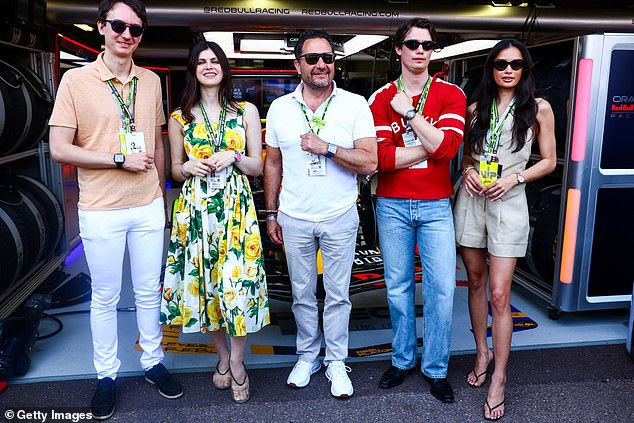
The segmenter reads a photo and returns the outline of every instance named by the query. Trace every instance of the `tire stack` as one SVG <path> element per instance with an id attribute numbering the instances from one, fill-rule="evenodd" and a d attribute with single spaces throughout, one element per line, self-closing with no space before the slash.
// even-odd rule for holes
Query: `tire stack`
<path id="1" fill-rule="evenodd" d="M 48 260 L 56 250 L 64 230 L 64 220 L 61 206 L 54 195 L 39 180 L 23 175 L 13 175 L 5 174 L 0 176 L 0 296 L 14 284 L 27 274 L 43 261 Z"/>
<path id="2" fill-rule="evenodd" d="M 57 199 L 43 183 L 29 176 L 11 173 L 12 167 L 8 167 L 0 172 L 0 297 L 42 262 L 50 258 L 59 244 L 64 228 L 64 220 L 61 207 Z M 34 71 L 20 62 L 13 60 L 0 59 L 0 157 L 6 157 L 32 149 L 46 136 L 49 118 L 53 104 L 53 99 L 46 85 Z M 16 160 L 10 157 L 3 162 L 9 163 Z"/>
<path id="3" fill-rule="evenodd" d="M 18 62 L 0 59 L 0 156 L 17 153 L 35 147 L 46 134 L 48 119 L 52 110 L 53 99 L 45 84 L 34 71 Z"/>

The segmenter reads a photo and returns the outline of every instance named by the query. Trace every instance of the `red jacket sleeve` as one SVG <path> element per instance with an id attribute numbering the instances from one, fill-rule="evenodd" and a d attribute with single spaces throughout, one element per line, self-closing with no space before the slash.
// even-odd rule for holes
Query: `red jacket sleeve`
<path id="1" fill-rule="evenodd" d="M 390 117 L 390 113 L 392 109 L 390 103 L 391 96 L 389 94 L 392 83 L 388 83 L 373 94 L 368 101 L 373 115 L 377 137 L 378 167 L 378 172 L 389 172 L 395 170 L 395 158 L 397 143 L 396 138 L 391 126 Z"/>
<path id="2" fill-rule="evenodd" d="M 457 86 L 447 86 L 447 94 L 442 96 L 443 103 L 440 109 L 438 122 L 436 127 L 444 132 L 444 136 L 443 140 L 436 150 L 430 153 L 430 157 L 435 160 L 449 160 L 453 159 L 457 152 L 463 139 L 464 131 L 466 108 L 466 97 L 462 91 Z M 439 81 L 439 85 L 445 82 Z"/>

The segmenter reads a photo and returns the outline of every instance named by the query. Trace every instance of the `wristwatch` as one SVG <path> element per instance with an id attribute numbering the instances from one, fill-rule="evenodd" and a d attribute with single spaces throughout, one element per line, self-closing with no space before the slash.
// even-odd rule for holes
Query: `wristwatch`
<path id="1" fill-rule="evenodd" d="M 116 165 L 117 169 L 122 169 L 125 161 L 125 155 L 121 153 L 115 153 L 113 158 L 114 162 Z"/>
<path id="2" fill-rule="evenodd" d="M 525 183 L 525 179 L 523 175 L 521 173 L 517 173 L 516 175 L 518 183 L 519 184 L 523 184 Z"/>
<path id="3" fill-rule="evenodd" d="M 330 158 L 333 157 L 336 153 L 337 149 L 337 145 L 330 143 L 328 143 L 327 153 L 325 155 L 326 158 Z"/>
<path id="4" fill-rule="evenodd" d="M 407 121 L 409 121 L 413 119 L 416 115 L 416 111 L 415 109 L 411 109 L 407 111 L 404 116 Z"/>
<path id="5" fill-rule="evenodd" d="M 237 151 L 234 150 L 234 154 L 235 160 L 236 163 L 240 163 L 243 158 L 242 154 Z"/>

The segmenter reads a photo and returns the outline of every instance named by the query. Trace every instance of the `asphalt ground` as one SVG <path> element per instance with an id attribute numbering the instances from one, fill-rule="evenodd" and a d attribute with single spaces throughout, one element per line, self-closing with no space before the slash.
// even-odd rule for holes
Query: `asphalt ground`
<path id="1" fill-rule="evenodd" d="M 451 404 L 443 404 L 430 395 L 429 386 L 418 372 L 409 375 L 401 386 L 388 390 L 379 387 L 377 383 L 390 361 L 349 362 L 355 395 L 345 401 L 331 397 L 323 369 L 313 376 L 309 385 L 302 389 L 289 389 L 285 383 L 290 368 L 249 369 L 251 384 L 251 401 L 239 405 L 232 403 L 229 391 L 219 391 L 211 385 L 211 372 L 183 373 L 175 374 L 186 390 L 184 396 L 176 400 L 164 399 L 142 376 L 120 377 L 117 381 L 117 408 L 110 421 L 117 422 L 476 422 L 483 421 L 483 405 L 488 384 L 483 388 L 469 388 L 464 379 L 473 365 L 474 355 L 452 356 L 448 378 L 455 391 L 456 401 Z M 623 344 L 512 351 L 507 376 L 505 422 L 634 422 L 634 365 Z M 65 413 L 87 412 L 97 380 L 74 380 L 10 385 L 0 396 L 0 407 L 5 416 L 6 409 L 48 412 L 52 409 Z M 39 421 L 34 413 L 31 420 L 5 419 L 12 422 Z M 51 420 L 50 413 L 47 421 L 72 421 L 73 415 L 66 414 L 67 420 Z"/>

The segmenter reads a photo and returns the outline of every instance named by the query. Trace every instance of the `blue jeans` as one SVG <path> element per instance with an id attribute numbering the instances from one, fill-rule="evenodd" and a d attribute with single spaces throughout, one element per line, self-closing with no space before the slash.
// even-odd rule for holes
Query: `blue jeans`
<path id="1" fill-rule="evenodd" d="M 423 271 L 423 295 L 424 317 L 423 345 L 421 371 L 430 378 L 446 378 L 450 354 L 451 326 L 456 267 L 456 253 L 454 229 L 451 207 L 448 199 L 430 200 L 414 200 L 379 197 L 377 201 L 377 219 L 381 251 L 384 264 L 387 295 L 392 325 L 392 364 L 401 369 L 411 369 L 416 365 L 417 351 L 414 266 L 415 245 L 418 245 Z"/>

